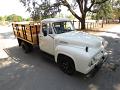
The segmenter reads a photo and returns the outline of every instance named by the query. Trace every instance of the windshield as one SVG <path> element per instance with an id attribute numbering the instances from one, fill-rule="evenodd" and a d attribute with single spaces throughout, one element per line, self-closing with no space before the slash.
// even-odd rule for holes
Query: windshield
<path id="1" fill-rule="evenodd" d="M 75 30 L 71 22 L 69 21 L 65 21 L 63 22 L 56 22 L 52 23 L 52 25 L 56 34 L 59 34 L 67 32 L 74 31 Z"/>

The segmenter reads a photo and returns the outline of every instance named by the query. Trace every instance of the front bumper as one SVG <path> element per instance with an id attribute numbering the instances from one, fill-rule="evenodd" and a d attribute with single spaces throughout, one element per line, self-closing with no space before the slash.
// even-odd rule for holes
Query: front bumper
<path id="1" fill-rule="evenodd" d="M 100 61 L 96 64 L 94 68 L 97 69 L 95 68 L 100 68 L 105 61 L 107 60 L 108 54 L 109 53 L 105 53 L 102 57 Z"/>
<path id="2" fill-rule="evenodd" d="M 96 69 L 100 69 L 103 63 L 107 60 L 108 54 L 106 51 L 101 57 L 100 60 L 90 67 L 89 67 L 85 73 L 86 74 L 88 74 L 96 70 Z"/>

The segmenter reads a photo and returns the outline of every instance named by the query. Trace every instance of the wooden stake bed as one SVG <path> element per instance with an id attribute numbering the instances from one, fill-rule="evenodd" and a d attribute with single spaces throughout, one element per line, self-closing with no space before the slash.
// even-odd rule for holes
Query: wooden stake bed
<path id="1" fill-rule="evenodd" d="M 12 22 L 13 32 L 14 30 L 14 35 L 18 38 L 23 40 L 33 45 L 34 44 L 39 44 L 38 41 L 38 35 L 40 31 L 40 23 L 36 23 L 32 22 L 33 23 L 29 22 L 14 22 L 13 24 Z"/>

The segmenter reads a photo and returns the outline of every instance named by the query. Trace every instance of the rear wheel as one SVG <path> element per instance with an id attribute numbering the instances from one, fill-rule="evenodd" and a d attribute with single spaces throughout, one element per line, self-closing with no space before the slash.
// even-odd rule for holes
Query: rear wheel
<path id="1" fill-rule="evenodd" d="M 22 40 L 18 38 L 17 38 L 19 46 L 21 46 Z"/>
<path id="2" fill-rule="evenodd" d="M 74 63 L 72 59 L 66 56 L 63 57 L 65 58 L 61 57 L 63 58 L 59 58 L 58 63 L 59 66 L 61 70 L 69 75 L 73 75 L 75 71 L 75 67 Z"/>
<path id="3" fill-rule="evenodd" d="M 21 43 L 22 48 L 26 54 L 27 53 L 28 53 L 32 51 L 33 47 L 31 44 L 24 42 Z"/>

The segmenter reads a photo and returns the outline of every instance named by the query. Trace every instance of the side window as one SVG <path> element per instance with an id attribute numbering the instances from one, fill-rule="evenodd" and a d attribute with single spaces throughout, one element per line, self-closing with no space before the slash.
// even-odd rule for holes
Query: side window
<path id="1" fill-rule="evenodd" d="M 53 34 L 52 27 L 49 27 L 49 34 Z"/>
<path id="2" fill-rule="evenodd" d="M 50 24 L 44 24 L 43 22 L 42 27 L 42 31 L 45 37 L 46 36 L 49 34 L 53 34 L 52 27 L 51 28 Z"/>
<path id="3" fill-rule="evenodd" d="M 47 37 L 48 31 L 48 25 L 43 23 L 42 26 L 42 31 L 45 37 L 46 35 Z"/>
<path id="4" fill-rule="evenodd" d="M 48 26 L 46 25 L 48 24 L 43 24 L 42 27 L 42 32 L 47 31 Z"/>

